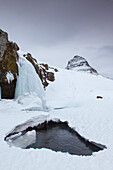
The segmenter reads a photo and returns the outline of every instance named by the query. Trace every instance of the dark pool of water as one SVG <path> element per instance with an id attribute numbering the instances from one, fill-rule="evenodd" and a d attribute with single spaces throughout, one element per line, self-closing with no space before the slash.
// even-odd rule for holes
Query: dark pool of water
<path id="1" fill-rule="evenodd" d="M 101 150 L 102 150 L 106 147 L 104 145 L 98 144 L 94 142 L 90 142 L 83 137 L 78 134 L 78 133 L 68 126 L 67 122 L 61 122 L 55 123 L 57 122 L 49 121 L 45 126 L 40 129 L 37 129 L 36 132 L 36 139 L 35 143 L 32 144 L 26 147 L 26 149 L 33 148 L 47 148 L 52 150 L 55 151 L 67 152 L 74 155 L 92 155 L 92 153 Z"/>

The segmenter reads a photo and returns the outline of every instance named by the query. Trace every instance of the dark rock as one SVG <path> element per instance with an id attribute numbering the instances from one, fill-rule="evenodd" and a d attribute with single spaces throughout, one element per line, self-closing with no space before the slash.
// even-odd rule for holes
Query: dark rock
<path id="1" fill-rule="evenodd" d="M 19 49 L 18 45 L 16 43 L 10 42 L 8 40 L 8 34 L 1 30 L 0 31 L 0 82 L 1 90 L 2 94 L 1 92 L 1 97 L 6 99 L 10 99 L 14 98 L 16 83 L 18 72 L 18 67 L 17 62 L 19 57 L 17 53 L 17 52 Z M 11 76 L 13 77 L 10 80 L 10 76 L 8 79 L 8 75 Z"/>
<path id="2" fill-rule="evenodd" d="M 58 72 L 58 69 L 55 68 L 54 71 L 57 72 Z"/>
<path id="3" fill-rule="evenodd" d="M 47 79 L 50 81 L 54 81 L 55 80 L 54 73 L 52 72 L 48 72 L 47 75 Z"/>
<path id="4" fill-rule="evenodd" d="M 97 99 L 103 99 L 103 97 L 101 96 L 97 96 Z"/>
<path id="5" fill-rule="evenodd" d="M 8 41 L 8 34 L 0 29 L 0 61 L 1 61 L 4 54 L 5 48 L 6 50 L 6 45 Z"/>
<path id="6" fill-rule="evenodd" d="M 1 93 L 2 99 L 14 99 L 15 93 L 16 83 L 17 82 L 13 81 L 9 84 L 10 83 L 5 83 L 2 85 L 1 86 Z"/>
<path id="7" fill-rule="evenodd" d="M 76 55 L 77 56 L 73 56 L 75 57 L 69 61 L 68 62 L 66 69 L 70 70 L 81 71 L 89 72 L 90 73 L 98 75 L 96 74 L 98 74 L 96 70 L 89 65 L 89 64 L 83 57 Z"/>

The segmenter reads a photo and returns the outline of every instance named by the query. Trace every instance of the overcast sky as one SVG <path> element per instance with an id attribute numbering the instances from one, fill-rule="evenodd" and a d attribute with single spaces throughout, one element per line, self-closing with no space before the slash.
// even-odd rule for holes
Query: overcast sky
<path id="1" fill-rule="evenodd" d="M 0 28 L 8 32 L 10 40 L 17 42 L 21 50 L 26 52 L 30 52 L 37 58 L 41 61 L 44 61 L 53 65 L 60 67 L 65 67 L 68 60 L 77 54 L 81 55 L 87 59 L 92 63 L 96 57 L 100 57 L 108 55 L 113 64 L 113 0 L 17 0 L 0 0 Z"/>

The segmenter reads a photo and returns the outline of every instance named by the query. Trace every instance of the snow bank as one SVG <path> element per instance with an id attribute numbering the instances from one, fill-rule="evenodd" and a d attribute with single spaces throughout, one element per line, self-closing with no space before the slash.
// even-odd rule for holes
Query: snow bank
<path id="1" fill-rule="evenodd" d="M 25 93 L 25 94 L 20 96 L 16 99 L 17 103 L 21 104 L 22 106 L 22 111 L 38 111 L 46 109 L 45 108 L 45 103 L 44 105 L 41 99 L 41 98 L 38 97 L 36 93 L 31 92 L 29 93 Z"/>
<path id="2" fill-rule="evenodd" d="M 29 127 L 34 127 L 45 122 L 46 121 L 47 121 L 51 120 L 49 115 L 41 115 L 37 117 L 36 116 L 19 125 L 18 125 L 7 134 L 9 135 L 10 134 L 14 134 L 19 133 L 25 130 Z"/>
<path id="3" fill-rule="evenodd" d="M 10 147 L 13 146 L 19 147 L 23 148 L 23 149 L 32 144 L 35 143 L 36 139 L 36 132 L 37 131 L 33 130 L 26 133 L 26 134 L 17 138 L 16 137 L 18 136 L 15 136 L 16 139 L 15 140 L 11 140 L 11 139 L 7 141 L 7 142 Z"/>
<path id="4" fill-rule="evenodd" d="M 20 101 L 21 100 L 20 104 L 22 102 L 24 103 L 22 104 L 27 103 L 28 106 L 31 102 L 31 100 L 29 102 L 28 101 L 28 97 L 29 99 L 28 95 L 35 96 L 30 98 L 33 99 L 34 99 L 36 96 L 38 105 L 39 106 L 43 109 L 45 108 L 44 91 L 41 81 L 38 75 L 37 75 L 35 70 L 32 64 L 23 57 L 21 55 L 19 58 L 19 65 L 18 63 L 19 69 L 19 75 L 17 79 L 17 83 L 16 88 L 15 97 L 16 99 L 19 98 L 18 100 Z M 34 102 L 35 104 L 37 103 L 35 102 Z M 36 99 L 35 100 L 36 102 Z M 26 99 L 26 102 L 25 101 Z"/>

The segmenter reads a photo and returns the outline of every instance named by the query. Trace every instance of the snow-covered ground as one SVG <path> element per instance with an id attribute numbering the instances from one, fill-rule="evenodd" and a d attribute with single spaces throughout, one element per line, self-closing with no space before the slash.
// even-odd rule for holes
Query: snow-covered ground
<path id="1" fill-rule="evenodd" d="M 13 100 L 1 100 L 0 103 L 0 166 L 0 170 L 49 170 L 90 170 L 112 170 L 113 168 L 112 162 L 113 162 L 113 102 L 113 81 L 102 77 L 85 73 L 60 69 L 56 74 L 56 80 L 48 86 L 45 92 L 46 104 L 50 110 L 48 112 L 40 110 L 41 111 L 33 110 L 24 110 L 27 108 L 33 108 L 37 106 L 37 102 L 31 102 L 32 100 L 34 101 L 34 96 L 31 92 L 29 97 L 21 96 L 21 100 L 17 99 Z M 33 120 L 35 116 L 35 120 L 43 122 L 44 120 L 53 119 L 57 118 L 63 121 L 68 121 L 70 126 L 76 129 L 81 135 L 90 140 L 107 146 L 107 149 L 99 152 L 95 152 L 92 156 L 81 156 L 71 155 L 67 153 L 55 152 L 48 149 L 22 149 L 14 146 L 10 147 L 4 140 L 4 137 L 16 126 L 29 120 Z M 102 96 L 104 99 L 97 99 L 97 96 Z M 32 140 L 35 140 L 34 136 Z M 35 133 L 33 132 L 31 136 Z M 30 134 L 27 135 L 30 136 Z"/>

